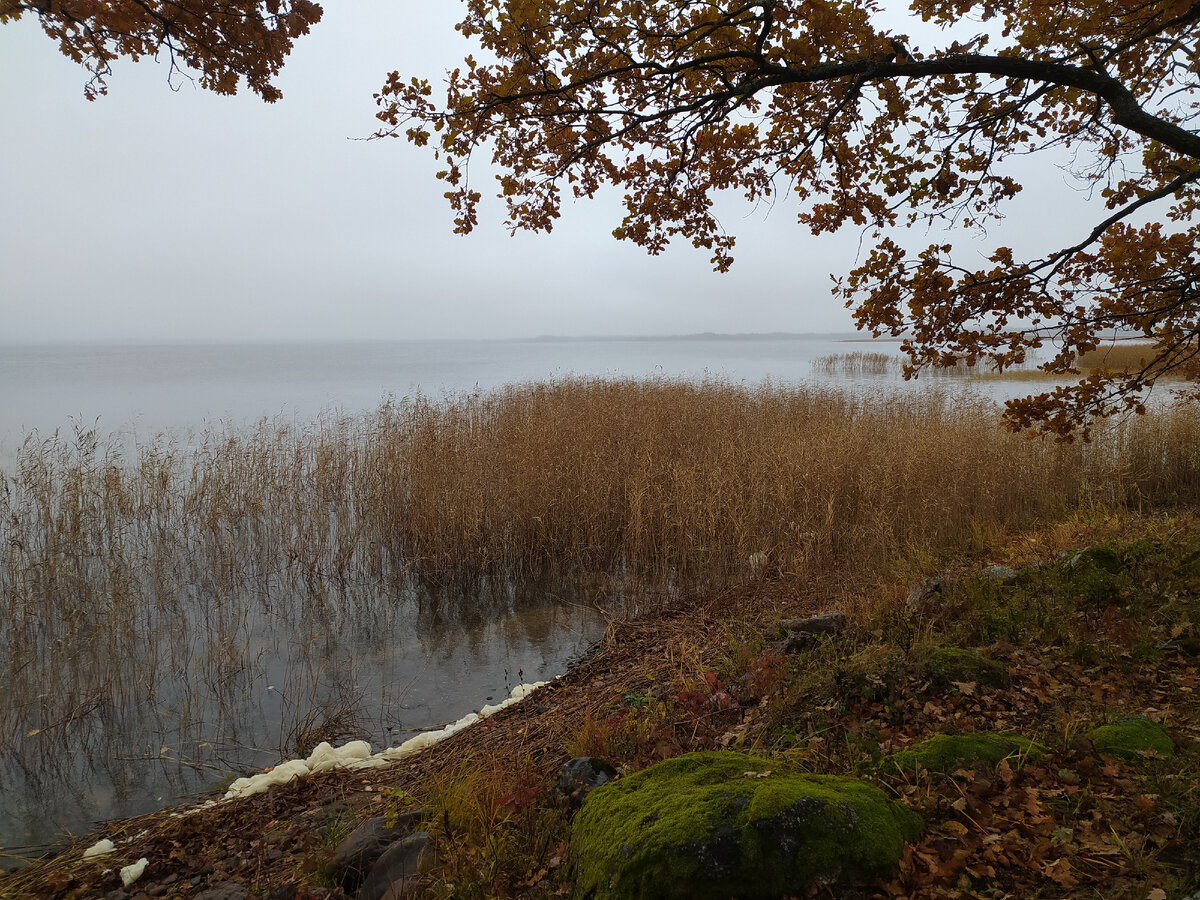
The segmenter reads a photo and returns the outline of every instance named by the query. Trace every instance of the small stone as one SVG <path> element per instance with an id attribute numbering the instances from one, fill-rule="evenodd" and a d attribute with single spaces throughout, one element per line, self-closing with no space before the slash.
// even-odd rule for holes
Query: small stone
<path id="1" fill-rule="evenodd" d="M 1200 657 L 1200 636 L 1192 635 L 1184 635 L 1172 642 L 1173 646 L 1182 653 L 1190 657 Z"/>
<path id="2" fill-rule="evenodd" d="M 992 565 L 983 570 L 980 576 L 986 580 L 998 582 L 1005 585 L 1014 583 L 1020 574 L 1016 570 L 1010 567 L 998 565 Z"/>
<path id="3" fill-rule="evenodd" d="M 777 635 L 785 636 L 769 647 L 773 652 L 786 655 L 799 653 L 809 649 L 816 645 L 822 635 L 837 635 L 842 633 L 848 625 L 848 621 L 844 614 L 838 611 L 829 611 L 816 616 L 781 620 L 773 631 Z"/>
<path id="4" fill-rule="evenodd" d="M 111 853 L 115 851 L 115 845 L 111 839 L 106 838 L 99 841 L 85 850 L 82 855 L 85 859 L 107 854 Z"/>
<path id="5" fill-rule="evenodd" d="M 838 634 L 845 630 L 847 623 L 847 619 L 844 613 L 835 610 L 825 612 L 816 616 L 784 620 L 779 623 L 780 630 L 786 633 L 799 634 Z"/>
<path id="6" fill-rule="evenodd" d="M 1087 735 L 1097 753 L 1111 755 L 1127 761 L 1136 761 L 1145 757 L 1155 755 L 1166 758 L 1174 756 L 1176 746 L 1160 725 L 1143 716 L 1127 716 L 1110 725 L 1101 726 L 1091 730 Z"/>
<path id="7" fill-rule="evenodd" d="M 1113 575 L 1123 571 L 1124 564 L 1119 555 L 1110 548 L 1102 546 L 1098 547 L 1089 547 L 1079 551 L 1067 557 L 1065 564 L 1067 569 L 1095 568 Z"/>
<path id="8" fill-rule="evenodd" d="M 1004 664 L 975 650 L 943 647 L 930 650 L 926 658 L 926 665 L 934 680 L 943 686 L 958 683 L 974 682 L 993 687 L 1002 687 L 1008 684 L 1008 673 Z"/>
<path id="9" fill-rule="evenodd" d="M 358 895 L 358 900 L 396 900 L 418 892 L 420 887 L 420 874 L 431 864 L 433 857 L 431 837 L 427 832 L 416 832 L 391 845 L 379 858 Z"/>
<path id="10" fill-rule="evenodd" d="M 391 818 L 380 816 L 368 819 L 356 828 L 337 848 L 330 863 L 331 875 L 334 881 L 342 886 L 349 894 L 361 884 L 373 865 L 389 846 L 408 835 L 421 822 L 424 812 L 418 808 Z"/>
<path id="11" fill-rule="evenodd" d="M 120 876 L 124 887 L 128 888 L 142 876 L 146 869 L 148 864 L 148 858 L 143 857 L 133 863 L 124 867 L 120 870 Z"/>
<path id="12" fill-rule="evenodd" d="M 617 777 L 617 770 L 605 760 L 595 757 L 582 756 L 571 759 L 562 766 L 555 783 L 555 791 L 573 806 L 578 806 L 593 789 Z"/>
<path id="13" fill-rule="evenodd" d="M 881 766 L 901 770 L 914 770 L 918 767 L 934 772 L 948 772 L 959 766 L 981 761 L 994 766 L 1002 760 L 1011 758 L 1015 761 L 1026 759 L 1035 760 L 1044 756 L 1044 748 L 1023 736 L 996 732 L 982 732 L 956 735 L 940 734 L 886 758 Z"/>
<path id="14" fill-rule="evenodd" d="M 905 604 L 905 609 L 908 614 L 915 614 L 921 611 L 930 601 L 943 595 L 946 587 L 945 579 L 940 576 L 935 576 L 918 585 L 914 586 L 908 593 Z"/>

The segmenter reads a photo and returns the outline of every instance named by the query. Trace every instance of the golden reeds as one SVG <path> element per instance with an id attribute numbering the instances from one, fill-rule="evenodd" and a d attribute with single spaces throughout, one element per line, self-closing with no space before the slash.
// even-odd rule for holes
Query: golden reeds
<path id="1" fill-rule="evenodd" d="M 0 756 L 37 732 L 42 749 L 89 749 L 71 723 L 87 720 L 121 734 L 123 717 L 163 717 L 159 700 L 170 693 L 170 732 L 186 731 L 189 719 L 215 715 L 190 699 L 194 691 L 220 696 L 263 670 L 251 634 L 266 614 L 303 621 L 312 633 L 332 631 L 386 586 L 438 581 L 450 589 L 426 594 L 430 607 L 445 618 L 456 584 L 492 579 L 494 604 L 512 603 L 504 584 L 552 571 L 604 585 L 666 590 L 727 584 L 764 573 L 876 570 L 900 553 L 951 548 L 979 529 L 1017 527 L 1074 509 L 1082 501 L 1118 505 L 1200 500 L 1200 423 L 1192 406 L 1174 406 L 1099 427 L 1091 444 L 1063 445 L 1004 432 L 992 402 L 933 391 L 859 395 L 831 390 L 684 382 L 571 379 L 435 400 L 420 396 L 386 404 L 371 415 L 301 424 L 265 421 L 245 432 L 213 430 L 180 445 L 164 438 L 138 448 L 128 459 L 85 429 L 72 438 L 29 439 L 0 483 Z M 338 695 L 313 689 L 332 670 L 315 667 L 280 686 L 291 697 Z M 304 725 L 310 709 L 297 704 L 292 725 Z M 353 660 L 336 678 L 354 685 Z"/>
<path id="2" fill-rule="evenodd" d="M 871 352 L 856 351 L 847 353 L 820 356 L 812 361 L 811 368 L 814 373 L 830 376 L 855 377 L 897 374 L 901 371 L 902 361 L 898 356 L 880 352 Z"/>
<path id="3" fill-rule="evenodd" d="M 286 577 L 308 583 L 416 572 L 438 579 L 487 571 L 510 575 L 551 566 L 689 582 L 738 580 L 749 567 L 791 570 L 809 566 L 880 559 L 906 546 L 942 546 L 977 520 L 1010 525 L 1072 506 L 1083 492 L 1117 504 L 1145 496 L 1190 495 L 1196 490 L 1196 419 L 1186 406 L 1100 427 L 1092 445 L 1062 446 L 1004 433 L 992 403 L 934 391 L 862 396 L 824 389 L 746 388 L 720 382 L 567 380 L 463 395 L 441 403 L 422 396 L 386 404 L 372 415 L 302 425 L 265 421 L 247 432 L 210 432 L 184 448 L 162 440 L 140 448 L 129 462 L 86 431 L 70 440 L 27 441 L 0 494 L 1 532 L 7 547 L 0 583 L 8 605 L 37 594 L 65 595 L 89 615 L 150 587 L 164 597 L 200 582 L 227 593 L 256 580 Z M 1158 446 L 1152 462 L 1139 447 Z"/>

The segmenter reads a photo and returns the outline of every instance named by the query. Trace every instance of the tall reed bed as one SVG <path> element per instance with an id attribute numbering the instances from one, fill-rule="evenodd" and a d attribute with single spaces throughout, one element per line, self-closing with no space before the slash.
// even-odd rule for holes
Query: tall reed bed
<path id="1" fill-rule="evenodd" d="M 850 378 L 873 376 L 899 375 L 903 373 L 906 357 L 880 352 L 855 351 L 848 353 L 827 355 L 815 358 L 810 366 L 814 373 L 827 376 Z M 921 369 L 921 378 L 958 378 L 997 373 L 992 365 L 969 364 L 962 360 L 958 360 L 952 365 L 935 367 L 931 366 Z"/>
<path id="2" fill-rule="evenodd" d="M 1194 497 L 1200 489 L 1200 428 L 1190 407 L 1101 428 L 1094 443 L 1065 446 L 1003 432 L 992 403 L 934 391 L 865 397 L 843 392 L 772 387 L 749 389 L 722 383 L 567 381 L 467 396 L 445 405 L 422 401 L 384 410 L 377 420 L 367 468 L 380 478 L 370 526 L 394 556 L 437 571 L 485 565 L 513 569 L 550 562 L 588 569 L 633 571 L 647 578 L 694 583 L 735 581 L 757 568 L 793 571 L 832 566 L 875 566 L 902 547 L 945 547 L 978 523 L 1016 525 L 1070 508 L 1085 496 L 1117 504 L 1174 496 Z"/>
<path id="3" fill-rule="evenodd" d="M 301 424 L 266 421 L 247 431 L 211 431 L 181 444 L 164 438 L 142 446 L 128 459 L 86 430 L 69 439 L 27 440 L 0 491 L 0 534 L 6 549 L 0 569 L 0 596 L 10 609 L 44 599 L 73 607 L 77 618 L 128 609 L 131 592 L 169 599 L 200 586 L 216 597 L 271 583 L 419 576 L 438 579 L 489 572 L 510 575 L 552 566 L 694 583 L 735 581 L 765 562 L 775 569 L 875 563 L 906 546 L 943 547 L 979 521 L 1012 526 L 1069 508 L 1085 496 L 1116 504 L 1198 495 L 1200 430 L 1193 406 L 1179 406 L 1099 428 L 1092 444 L 1060 445 L 1003 432 L 993 403 L 935 390 L 863 396 L 834 390 L 671 381 L 563 380 L 437 400 L 419 396 L 385 404 L 371 415 Z"/>
<path id="4" fill-rule="evenodd" d="M 899 357 L 888 353 L 855 351 L 847 353 L 825 355 L 815 358 L 811 364 L 812 372 L 826 376 L 843 377 L 880 376 L 891 374 L 897 374 L 901 371 L 902 361 Z"/>
<path id="5" fill-rule="evenodd" d="M 713 587 L 772 572 L 871 571 L 901 551 L 948 548 L 980 526 L 1017 526 L 1094 501 L 1118 505 L 1200 500 L 1200 425 L 1193 407 L 1169 407 L 1099 428 L 1092 444 L 1061 445 L 1001 431 L 993 404 L 933 390 L 864 396 L 841 391 L 674 381 L 563 380 L 436 400 L 419 396 L 385 404 L 372 414 L 303 424 L 279 421 L 146 443 L 128 452 L 84 429 L 69 437 L 29 438 L 0 482 L 0 786 L 23 821 L 38 822 L 47 807 L 86 809 L 86 781 L 111 770 L 113 790 L 126 791 L 141 778 L 116 769 L 115 756 L 176 758 L 168 779 L 181 793 L 200 786 L 182 767 L 228 764 L 196 748 L 264 746 L 262 732 L 246 725 L 272 715 L 282 748 L 353 720 L 369 684 L 381 709 L 394 708 L 399 694 L 367 669 L 380 664 L 380 638 L 402 621 L 439 643 L 488 617 L 505 618 L 525 596 L 512 586 L 539 580 L 538 597 L 562 592 L 548 576 L 586 581 L 597 592 Z M 266 765 L 276 760 L 246 750 L 237 765 Z M 84 819 L 112 814 L 99 804 Z"/>
<path id="6" fill-rule="evenodd" d="M 125 455 L 92 433 L 27 440 L 0 491 L 0 758 L 31 734 L 53 735 L 66 748 L 71 725 L 88 722 L 94 733 L 120 733 L 135 708 L 172 733 L 242 714 L 225 700 L 263 673 L 264 644 L 256 623 L 271 615 L 294 624 L 295 642 L 323 648 L 286 689 L 300 697 L 343 656 L 328 636 L 389 612 L 367 600 L 406 589 L 444 622 L 455 622 L 454 586 L 492 581 L 491 603 L 512 603 L 502 585 L 552 572 L 660 589 L 723 585 L 766 572 L 868 571 L 909 548 L 946 549 L 981 525 L 1018 526 L 1092 500 L 1116 505 L 1200 500 L 1200 425 L 1193 407 L 1171 407 L 1099 428 L 1093 443 L 1065 445 L 1007 434 L 992 403 L 935 391 L 864 395 L 828 390 L 671 381 L 565 380 L 437 400 L 419 396 L 385 404 L 371 415 L 305 424 L 265 421 L 246 431 L 214 430 L 178 443 L 164 437 Z M 352 665 L 338 676 L 350 689 L 361 680 Z M 414 584 L 444 588 L 412 594 Z"/>

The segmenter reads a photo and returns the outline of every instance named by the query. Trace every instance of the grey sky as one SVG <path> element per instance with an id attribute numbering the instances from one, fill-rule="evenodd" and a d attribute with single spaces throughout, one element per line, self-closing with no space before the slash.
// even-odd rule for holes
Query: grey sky
<path id="1" fill-rule="evenodd" d="M 431 157 L 399 141 L 353 142 L 375 129 L 373 94 L 390 69 L 435 78 L 468 50 L 452 28 L 458 5 L 345 0 L 326 4 L 325 18 L 310 35 L 300 40 L 279 81 L 286 97 L 272 107 L 249 94 L 220 98 L 183 82 L 172 92 L 166 66 L 147 61 L 116 66 L 108 96 L 89 104 L 82 96 L 86 72 L 61 56 L 31 18 L 0 28 L 0 132 L 7 160 L 0 173 L 0 341 L 388 339 L 762 331 L 833 331 L 851 328 L 850 316 L 829 294 L 829 272 L 846 270 L 857 251 L 857 234 L 817 240 L 795 224 L 790 209 L 756 210 L 732 203 L 724 224 L 739 237 L 737 262 L 731 275 L 712 274 L 705 254 L 680 243 L 659 259 L 609 236 L 621 213 L 616 195 L 568 207 L 552 235 L 507 235 L 495 205 L 471 237 L 455 237 Z M 491 183 L 491 172 L 476 172 L 480 184 Z M 1050 185 L 1062 180 L 1051 171 L 1041 178 Z"/>

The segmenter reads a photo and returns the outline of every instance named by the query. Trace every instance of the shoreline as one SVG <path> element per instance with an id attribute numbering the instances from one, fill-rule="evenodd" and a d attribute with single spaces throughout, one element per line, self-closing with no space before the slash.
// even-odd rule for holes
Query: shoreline
<path id="1" fill-rule="evenodd" d="M 206 888 L 256 885 L 272 897 L 344 897 L 324 872 L 340 833 L 372 816 L 393 815 L 409 801 L 453 817 L 455 785 L 547 784 L 575 751 L 604 751 L 627 773 L 691 748 L 736 749 L 779 755 L 805 771 L 854 773 L 880 784 L 922 815 L 927 828 L 884 897 L 943 898 L 967 871 L 994 872 L 985 878 L 1006 896 L 1037 896 L 1051 885 L 1057 897 L 1091 898 L 1098 883 L 1116 885 L 1110 897 L 1179 896 L 1200 879 L 1200 847 L 1182 842 L 1182 812 L 1200 790 L 1193 776 L 1200 759 L 1200 711 L 1190 692 L 1200 688 L 1200 642 L 1191 623 L 1200 623 L 1200 511 L 1183 508 L 1144 516 L 1129 514 L 1041 526 L 944 559 L 937 570 L 950 587 L 923 594 L 905 591 L 914 577 L 768 581 L 685 601 L 652 617 L 612 622 L 603 641 L 559 678 L 515 704 L 403 761 L 368 770 L 329 770 L 179 818 L 168 811 L 111 823 L 103 830 L 118 846 L 103 868 L 79 857 L 98 835 L 79 839 L 57 857 L 0 879 L 0 898 L 91 896 L 115 889 L 118 868 L 147 860 L 145 872 L 130 890 L 163 888 L 152 896 L 188 896 Z M 481 837 L 437 817 L 431 823 L 445 867 L 426 876 L 467 896 L 551 897 L 568 888 L 569 819 L 541 788 L 487 829 L 517 829 L 539 809 L 557 823 L 539 870 L 519 850 L 514 870 L 490 887 L 472 881 L 461 867 Z M 967 733 L 997 728 L 1030 735 L 1047 751 L 1048 762 L 1003 768 L 999 779 L 978 768 L 913 780 L 884 774 L 871 761 L 940 733 Z M 1002 662 L 1009 676 L 994 686 L 958 675 L 943 683 L 929 676 L 930 647 L 953 646 L 997 616 L 1026 616 L 1028 596 L 1046 596 L 1043 622 L 972 651 Z M 1175 759 L 1105 757 L 1081 736 L 1089 727 L 1117 719 L 1123 710 L 1157 718 L 1175 741 Z M 760 634 L 789 617 L 818 613 L 839 608 L 852 620 L 846 636 L 798 650 L 771 650 Z M 1092 813 L 1125 844 L 1139 833 L 1157 849 L 1132 869 L 1105 834 L 1074 818 L 1081 785 L 1107 800 Z M 1083 545 L 1123 560 L 1104 593 L 1079 594 L 1069 566 Z M 713 699 L 740 669 L 768 679 L 752 705 L 691 704 L 694 691 Z M 959 816 L 952 802 L 972 782 L 980 803 L 1007 812 L 994 826 L 975 809 Z M 645 725 L 671 722 L 677 744 L 663 749 Z M 1065 627 L 1075 636 L 1048 643 L 1045 636 Z M 1090 838 L 1054 842 L 1067 829 Z"/>

